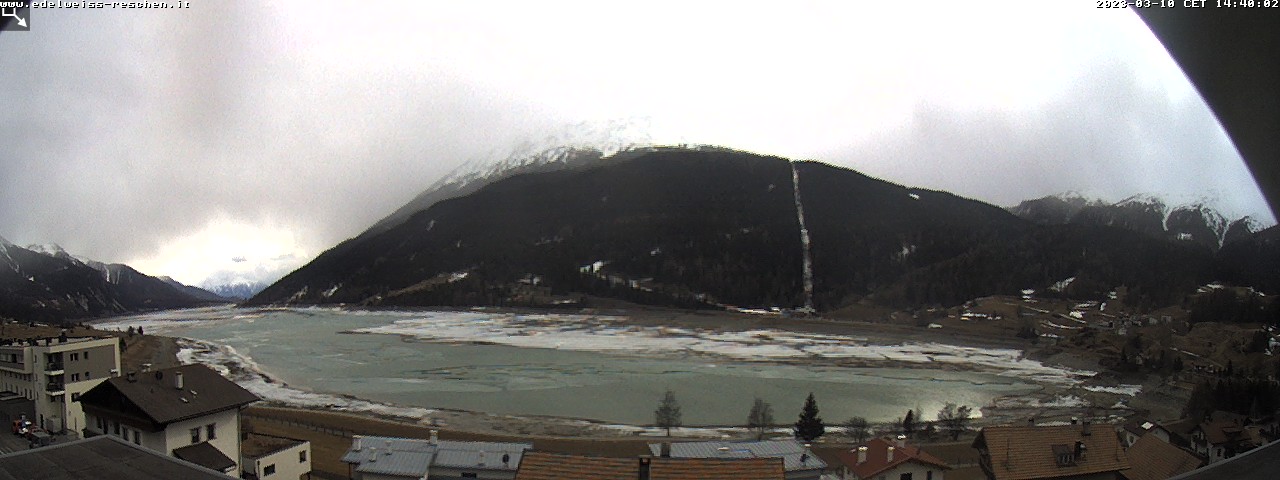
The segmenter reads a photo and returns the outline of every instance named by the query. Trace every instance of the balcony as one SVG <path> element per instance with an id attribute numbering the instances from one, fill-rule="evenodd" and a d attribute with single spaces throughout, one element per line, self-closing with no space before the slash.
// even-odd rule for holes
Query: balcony
<path id="1" fill-rule="evenodd" d="M 46 365 L 45 372 L 63 371 L 64 367 L 62 362 L 58 361 L 59 362 L 50 362 Z"/>
<path id="2" fill-rule="evenodd" d="M 61 382 L 57 382 L 55 383 L 51 383 L 47 384 L 46 389 L 47 392 L 60 392 L 65 391 L 65 385 Z"/>

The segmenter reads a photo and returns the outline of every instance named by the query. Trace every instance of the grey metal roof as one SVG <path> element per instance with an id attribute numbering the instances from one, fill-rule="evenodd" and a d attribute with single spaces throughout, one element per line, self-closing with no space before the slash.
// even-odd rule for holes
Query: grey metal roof
<path id="1" fill-rule="evenodd" d="M 448 450 L 442 449 L 437 452 L 433 465 L 444 467 L 492 470 L 504 470 L 515 471 L 520 463 L 521 452 L 483 451 L 483 458 L 480 450 Z M 504 464 L 502 460 L 503 455 L 509 455 L 508 461 Z"/>
<path id="2" fill-rule="evenodd" d="M 721 441 L 683 442 L 671 444 L 671 457 L 678 458 L 783 458 L 786 471 L 823 469 L 828 465 L 816 456 L 797 440 L 789 439 L 775 440 L 738 442 Z M 662 444 L 655 443 L 648 446 L 654 456 L 660 455 Z"/>
<path id="3" fill-rule="evenodd" d="M 367 449 L 358 457 L 360 461 L 351 463 L 359 463 L 356 472 L 387 475 L 419 477 L 427 473 L 432 462 L 433 453 L 417 452 L 393 452 L 389 454 L 382 450 Z"/>
<path id="4" fill-rule="evenodd" d="M 355 470 L 362 473 L 407 476 L 421 476 L 434 466 L 440 467 L 514 471 L 519 464 L 522 452 L 533 448 L 532 444 L 520 443 L 439 441 L 434 444 L 427 440 L 392 437 L 361 436 L 353 439 L 352 445 L 342 458 L 343 462 L 357 465 Z M 504 454 L 511 456 L 505 466 L 501 459 Z M 484 452 L 483 467 L 480 452 Z"/>
<path id="5" fill-rule="evenodd" d="M 235 480 L 235 478 L 188 462 L 128 443 L 111 436 L 98 436 L 92 438 L 59 443 L 40 448 L 0 455 L 0 480 L 20 480 L 35 479 L 58 480 Z"/>

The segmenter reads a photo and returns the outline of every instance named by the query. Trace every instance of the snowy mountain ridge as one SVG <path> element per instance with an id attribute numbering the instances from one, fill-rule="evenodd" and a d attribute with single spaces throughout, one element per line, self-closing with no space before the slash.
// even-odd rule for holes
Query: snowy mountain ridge
<path id="1" fill-rule="evenodd" d="M 1112 202 L 1072 191 L 1025 201 L 1007 210 L 1022 218 L 1044 224 L 1088 223 L 1126 228 L 1157 236 L 1183 241 L 1194 241 L 1216 249 L 1229 242 L 1254 233 L 1266 227 L 1253 216 L 1228 213 L 1215 193 L 1197 195 L 1140 193 Z"/>

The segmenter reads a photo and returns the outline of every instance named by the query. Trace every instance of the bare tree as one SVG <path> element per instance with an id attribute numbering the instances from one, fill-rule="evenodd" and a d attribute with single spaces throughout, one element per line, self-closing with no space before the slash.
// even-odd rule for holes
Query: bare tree
<path id="1" fill-rule="evenodd" d="M 748 417 L 748 428 L 756 430 L 757 434 L 757 439 L 762 439 L 767 430 L 774 422 L 772 407 L 769 403 L 757 397 L 754 401 Z"/>
<path id="2" fill-rule="evenodd" d="M 847 434 L 854 439 L 855 442 L 860 443 L 865 442 L 869 436 L 869 430 L 868 432 L 869 422 L 863 417 L 855 416 L 845 421 L 843 425 Z"/>
<path id="3" fill-rule="evenodd" d="M 655 412 L 655 422 L 656 426 L 666 429 L 666 433 L 669 438 L 671 428 L 682 426 L 681 413 L 681 408 L 678 403 L 672 390 L 668 389 Z"/>
<path id="4" fill-rule="evenodd" d="M 938 423 L 951 435 L 954 442 L 965 429 L 970 420 L 971 410 L 970 406 L 961 406 L 957 407 L 955 403 L 947 402 L 937 415 Z"/>

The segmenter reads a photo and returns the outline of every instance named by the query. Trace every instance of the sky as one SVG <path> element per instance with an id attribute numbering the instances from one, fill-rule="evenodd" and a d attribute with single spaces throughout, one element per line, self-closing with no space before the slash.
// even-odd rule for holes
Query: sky
<path id="1" fill-rule="evenodd" d="M 1228 216 L 1255 215 L 1265 224 L 1276 223 L 1239 155 L 1199 95 L 1137 15 L 1127 10 L 1098 10 L 1092 1 L 1006 2 L 685 1 L 239 2 L 191 1 L 190 8 L 163 10 L 34 10 L 31 31 L 0 34 L 0 235 L 19 245 L 54 242 L 76 254 L 193 284 L 275 279 L 371 225 L 465 162 L 501 158 L 517 147 L 622 124 L 654 144 L 700 143 L 836 164 L 900 184 L 948 191 L 1002 206 L 1069 190 L 1115 202 L 1132 194 L 1153 193 L 1176 199 L 1212 198 Z"/>

